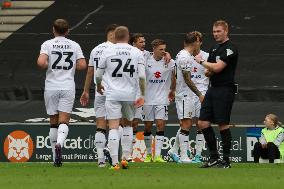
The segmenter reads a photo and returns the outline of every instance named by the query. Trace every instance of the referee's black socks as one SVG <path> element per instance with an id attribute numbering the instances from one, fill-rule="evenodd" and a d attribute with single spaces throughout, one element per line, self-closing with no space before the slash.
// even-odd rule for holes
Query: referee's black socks
<path id="1" fill-rule="evenodd" d="M 220 131 L 222 143 L 223 145 L 223 160 L 224 160 L 228 162 L 229 162 L 230 151 L 231 145 L 232 136 L 231 135 L 230 129 L 229 128 L 221 131 Z"/>
<path id="2" fill-rule="evenodd" d="M 208 128 L 202 129 L 202 132 L 204 136 L 206 142 L 209 149 L 210 155 L 210 157 L 214 159 L 218 159 L 219 157 L 217 149 L 217 146 L 215 134 L 213 129 L 210 125 Z"/>

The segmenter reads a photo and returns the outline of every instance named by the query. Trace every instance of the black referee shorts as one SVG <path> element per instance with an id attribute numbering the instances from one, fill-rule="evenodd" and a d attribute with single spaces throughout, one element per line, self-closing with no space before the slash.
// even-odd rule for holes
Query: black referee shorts
<path id="1" fill-rule="evenodd" d="M 199 120 L 206 121 L 217 124 L 227 125 L 231 122 L 230 121 L 231 112 L 235 96 L 235 92 L 234 87 L 223 87 L 219 86 L 221 87 L 209 87 L 209 88 L 202 103 L 201 107 Z"/>

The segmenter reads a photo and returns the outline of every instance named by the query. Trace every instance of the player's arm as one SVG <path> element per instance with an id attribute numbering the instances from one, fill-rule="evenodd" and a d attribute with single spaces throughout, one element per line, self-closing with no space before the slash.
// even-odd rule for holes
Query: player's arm
<path id="1" fill-rule="evenodd" d="M 172 70 L 171 80 L 170 91 L 168 97 L 170 101 L 173 101 L 175 97 L 176 85 L 176 79 L 175 74 L 176 76 L 175 69 Z"/>
<path id="2" fill-rule="evenodd" d="M 38 67 L 42 69 L 47 69 L 48 67 L 48 63 L 49 55 L 48 57 L 49 51 L 49 45 L 47 44 L 49 44 L 47 41 L 45 42 L 41 45 L 40 54 L 38 58 L 37 63 Z"/>
<path id="3" fill-rule="evenodd" d="M 76 55 L 77 58 L 76 63 L 76 69 L 79 70 L 83 70 L 87 68 L 87 64 L 84 56 L 80 46 L 81 45 L 77 44 Z"/>
<path id="4" fill-rule="evenodd" d="M 87 72 L 87 74 L 85 80 L 84 86 L 84 90 L 81 96 L 80 101 L 80 102 L 82 106 L 86 106 L 89 102 L 89 93 L 92 80 L 94 72 L 94 68 L 93 66 L 89 66 Z"/>
<path id="5" fill-rule="evenodd" d="M 97 92 L 103 95 L 104 87 L 102 85 L 102 78 L 106 68 L 106 63 L 107 59 L 105 53 L 106 52 L 103 52 L 100 58 L 98 63 L 98 67 L 97 67 L 95 76 L 96 76 Z"/>
<path id="6" fill-rule="evenodd" d="M 144 105 L 144 100 L 146 84 L 146 78 L 145 67 L 144 63 L 138 63 L 138 72 L 139 82 L 139 86 L 141 94 L 141 96 L 136 100 L 134 104 L 135 104 L 136 107 L 140 107 Z"/>
<path id="7" fill-rule="evenodd" d="M 76 69 L 79 70 L 83 70 L 87 68 L 87 66 L 85 58 L 81 58 L 77 60 L 76 63 Z"/>
<path id="8" fill-rule="evenodd" d="M 48 67 L 48 55 L 46 54 L 40 54 L 38 58 L 37 63 L 38 67 L 42 69 L 47 69 Z"/>
<path id="9" fill-rule="evenodd" d="M 139 85 L 141 93 L 141 94 L 144 98 L 145 94 L 146 82 L 145 65 L 144 64 L 140 64 L 139 62 L 138 67 L 138 71 L 139 81 Z"/>
<path id="10" fill-rule="evenodd" d="M 182 70 L 182 74 L 185 82 L 187 85 L 193 92 L 194 93 L 199 97 L 200 101 L 204 100 L 203 99 L 203 95 L 202 94 L 198 89 L 191 79 L 191 72 L 186 70 Z"/>

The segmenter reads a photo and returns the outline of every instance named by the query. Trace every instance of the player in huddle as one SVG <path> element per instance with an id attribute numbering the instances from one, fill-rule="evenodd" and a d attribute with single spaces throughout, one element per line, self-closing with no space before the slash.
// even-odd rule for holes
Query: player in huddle
<path id="1" fill-rule="evenodd" d="M 146 80 L 145 103 L 143 109 L 145 117 L 144 118 L 145 129 L 144 132 L 144 139 L 147 151 L 147 155 L 144 162 L 165 162 L 161 156 L 161 151 L 163 143 L 166 120 L 168 120 L 168 112 L 169 96 L 172 101 L 174 97 L 173 87 L 175 78 L 173 73 L 174 69 L 174 62 L 172 59 L 168 64 L 164 58 L 166 51 L 166 42 L 160 39 L 156 39 L 151 43 L 153 50 L 153 55 L 146 59 Z M 152 153 L 151 147 L 152 141 L 152 127 L 154 120 L 157 128 L 155 139 L 155 148 L 154 146 L 155 153 L 153 158 Z"/>
<path id="2" fill-rule="evenodd" d="M 69 130 L 68 126 L 75 98 L 75 84 L 74 80 L 75 70 L 81 70 L 87 67 L 84 55 L 83 54 L 80 45 L 74 41 L 66 38 L 69 32 L 69 25 L 67 21 L 63 19 L 58 19 L 54 21 L 53 28 L 53 33 L 55 38 L 44 42 L 41 46 L 40 54 L 37 61 L 37 65 L 41 68 L 47 70 L 46 75 L 44 97 L 47 114 L 50 116 L 50 130 L 49 134 L 53 155 L 54 166 L 58 167 L 62 166 L 62 150 L 64 142 L 67 137 Z"/>

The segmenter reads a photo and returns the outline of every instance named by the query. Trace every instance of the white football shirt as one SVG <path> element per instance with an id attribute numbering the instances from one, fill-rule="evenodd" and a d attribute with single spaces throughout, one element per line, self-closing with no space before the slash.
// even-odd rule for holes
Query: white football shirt
<path id="1" fill-rule="evenodd" d="M 74 78 L 76 67 L 76 61 L 79 59 L 85 58 L 79 45 L 79 44 L 71 40 L 61 36 L 59 36 L 52 39 L 44 42 L 41 46 L 40 54 L 46 54 L 48 57 L 48 68 L 46 72 L 45 90 L 75 90 L 75 85 Z"/>
<path id="2" fill-rule="evenodd" d="M 206 90 L 207 91 L 209 83 L 209 78 L 205 76 L 205 68 L 194 60 L 192 63 L 191 78 L 193 82 L 196 86 L 201 93 L 202 91 L 202 94 L 205 94 Z M 200 51 L 201 56 L 203 60 L 207 60 L 209 55 L 209 54 L 203 51 Z M 190 96 L 191 95 L 195 95 L 191 90 Z"/>
<path id="3" fill-rule="evenodd" d="M 89 61 L 89 65 L 87 66 L 94 67 L 94 82 L 96 85 L 96 81 L 95 74 L 98 67 L 99 62 L 100 58 L 101 55 L 104 50 L 112 45 L 113 45 L 113 43 L 109 41 L 105 42 L 104 42 L 95 47 L 91 52 Z M 107 88 L 106 84 L 104 80 L 104 78 L 103 76 L 102 85 L 106 88 Z M 103 96 L 100 93 L 96 92 L 96 96 Z"/>
<path id="4" fill-rule="evenodd" d="M 174 61 L 172 60 L 167 64 L 163 58 L 160 60 L 155 60 L 153 56 L 150 56 L 146 61 L 145 67 L 146 71 L 146 80 L 145 101 L 145 105 L 168 105 L 169 103 L 168 96 L 170 89 L 172 73 L 173 70 L 175 65 Z"/>
<path id="5" fill-rule="evenodd" d="M 193 66 L 192 65 L 195 60 L 194 59 L 194 58 L 187 50 L 183 49 L 177 54 L 176 59 L 176 97 L 175 95 L 176 100 L 178 100 L 182 99 L 190 94 L 190 90 L 191 91 L 187 84 L 185 83 L 182 72 L 183 70 L 187 71 L 191 71 Z"/>
<path id="6" fill-rule="evenodd" d="M 108 88 L 105 88 L 105 92 L 106 100 L 125 101 L 135 101 L 137 96 L 138 80 L 139 76 L 145 77 L 145 66 L 144 68 L 145 61 L 142 52 L 138 49 L 126 43 L 117 43 L 104 50 L 101 57 L 99 61 L 99 65 L 98 69 L 104 69 L 104 80 Z M 138 69 L 138 64 L 143 65 L 143 70 L 142 67 Z"/>

